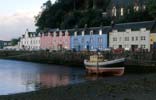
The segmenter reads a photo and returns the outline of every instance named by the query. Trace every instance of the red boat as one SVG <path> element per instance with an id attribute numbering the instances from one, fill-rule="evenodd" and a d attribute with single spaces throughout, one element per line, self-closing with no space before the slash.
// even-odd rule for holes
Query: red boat
<path id="1" fill-rule="evenodd" d="M 102 55 L 98 54 L 99 55 L 94 55 L 90 56 L 90 59 L 88 60 L 84 60 L 85 67 L 88 73 L 102 74 L 111 75 L 120 76 L 124 74 L 124 68 L 125 70 L 124 66 L 125 58 L 121 58 L 112 60 L 108 60 L 104 59 L 104 57 Z"/>

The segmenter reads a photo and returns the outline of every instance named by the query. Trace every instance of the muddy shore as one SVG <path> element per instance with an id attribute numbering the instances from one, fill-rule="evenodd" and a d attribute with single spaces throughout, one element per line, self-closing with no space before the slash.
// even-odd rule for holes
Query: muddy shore
<path id="1" fill-rule="evenodd" d="M 93 81 L 90 81 L 83 83 L 72 85 L 59 87 L 46 89 L 41 90 L 34 92 L 17 94 L 6 96 L 0 96 L 0 100 L 155 100 L 156 98 L 156 94 L 155 96 L 156 90 L 156 77 L 155 79 L 156 73 L 151 73 L 153 74 L 137 74 L 125 75 L 121 77 L 106 77 L 102 79 L 98 79 Z"/>

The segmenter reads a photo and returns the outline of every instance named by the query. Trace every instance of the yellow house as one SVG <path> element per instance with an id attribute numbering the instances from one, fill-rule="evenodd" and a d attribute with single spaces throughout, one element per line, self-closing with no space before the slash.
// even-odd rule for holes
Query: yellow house
<path id="1" fill-rule="evenodd" d="M 156 43 L 156 33 L 151 33 L 150 36 L 150 44 L 153 45 L 154 43 L 155 41 Z"/>

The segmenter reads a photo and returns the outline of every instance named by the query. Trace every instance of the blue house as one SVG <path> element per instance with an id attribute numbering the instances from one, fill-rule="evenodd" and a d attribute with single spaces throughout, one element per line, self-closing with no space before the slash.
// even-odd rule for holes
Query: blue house
<path id="1" fill-rule="evenodd" d="M 103 50 L 108 47 L 108 33 L 110 29 L 110 27 L 106 27 L 100 28 L 102 27 L 99 27 L 95 28 L 91 28 L 83 29 L 79 29 L 72 32 L 75 33 L 71 35 L 71 40 L 70 44 L 72 50 L 73 49 L 77 51 L 89 50 L 90 51 Z"/>

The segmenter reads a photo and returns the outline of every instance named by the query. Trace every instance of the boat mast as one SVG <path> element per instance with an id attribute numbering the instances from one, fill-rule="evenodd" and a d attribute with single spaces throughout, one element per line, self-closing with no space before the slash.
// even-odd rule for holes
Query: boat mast
<path id="1" fill-rule="evenodd" d="M 98 57 L 97 55 L 98 59 L 97 57 L 97 74 L 99 74 L 99 69 L 98 62 L 99 56 L 99 52 L 97 52 Z"/>

